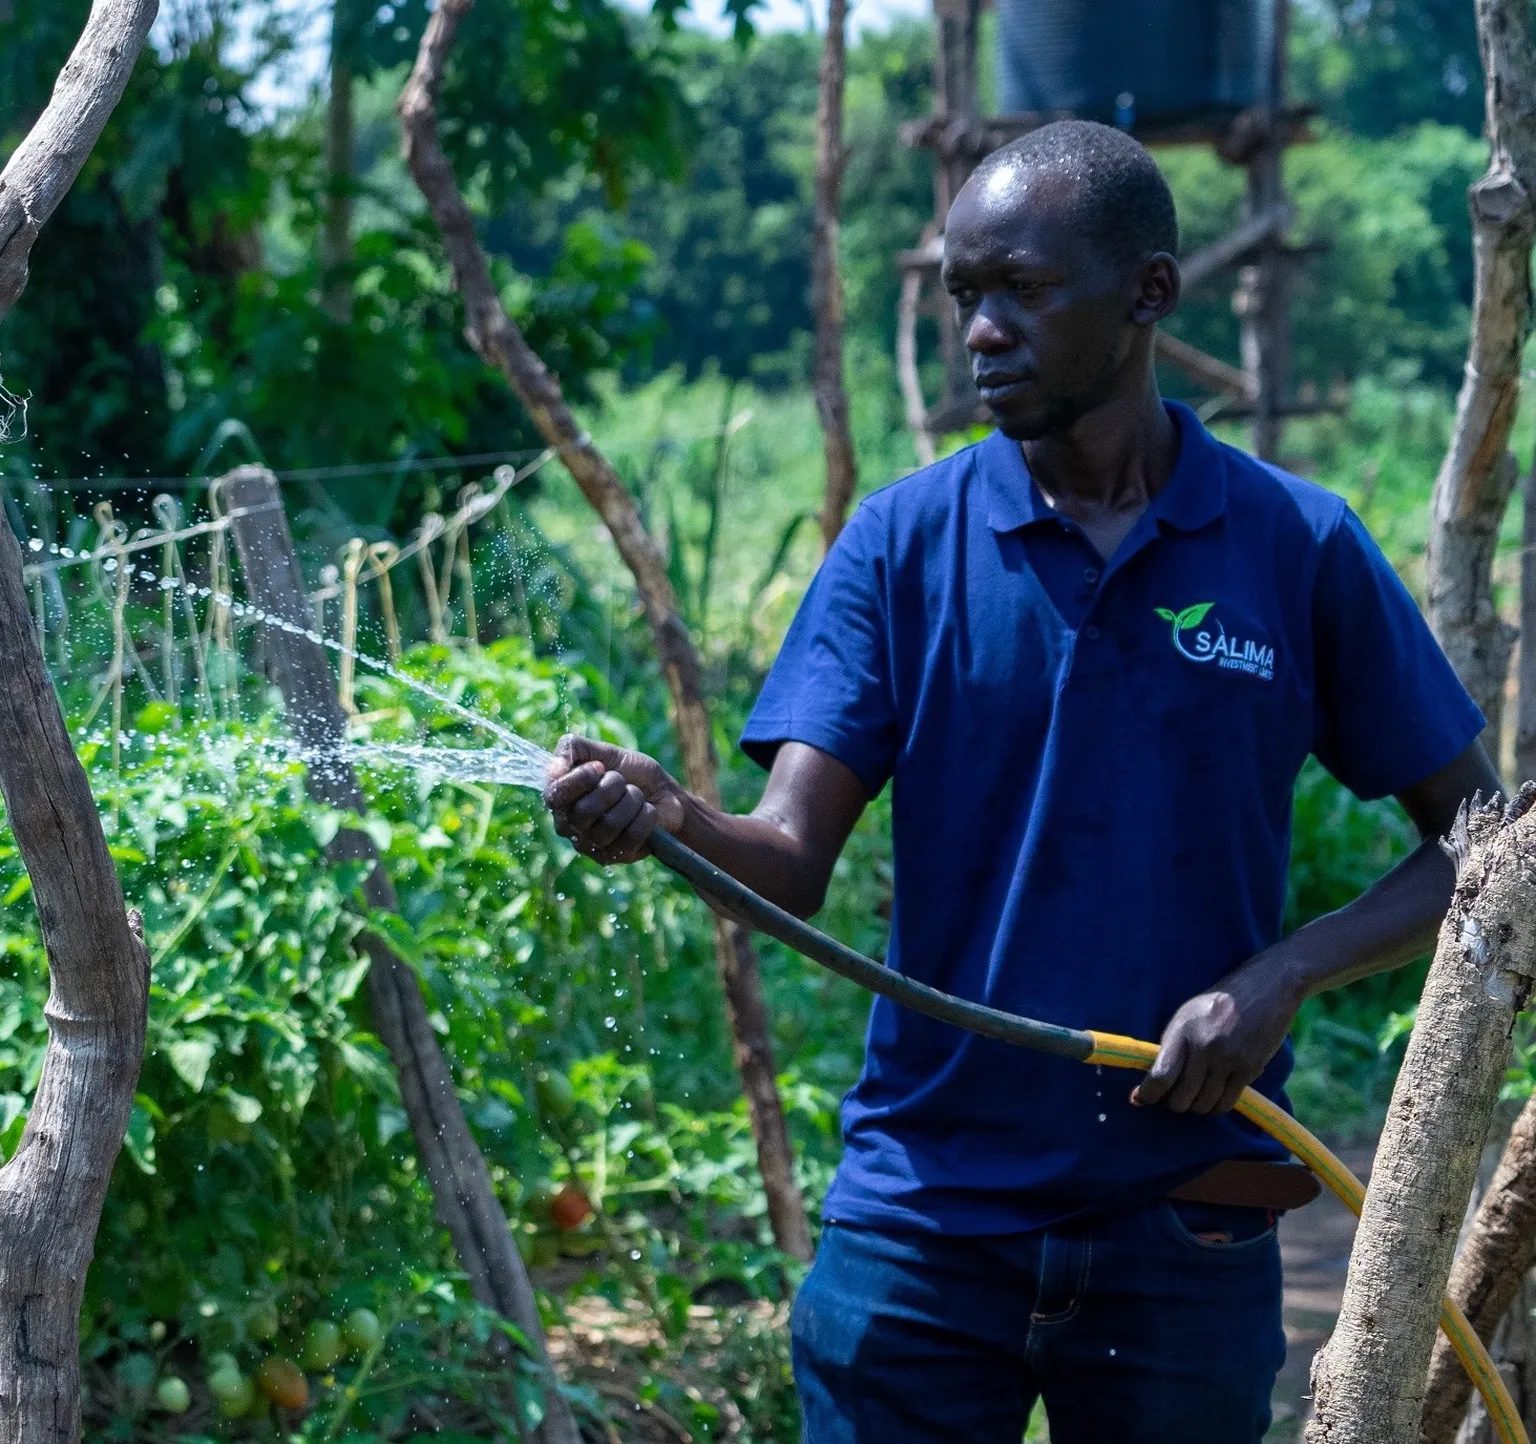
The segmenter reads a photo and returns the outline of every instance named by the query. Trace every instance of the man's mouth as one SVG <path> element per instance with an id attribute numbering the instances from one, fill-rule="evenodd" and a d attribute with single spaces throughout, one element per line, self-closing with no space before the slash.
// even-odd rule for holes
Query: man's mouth
<path id="1" fill-rule="evenodd" d="M 990 406 L 1006 402 L 1029 385 L 1033 378 L 1027 375 L 1008 372 L 987 372 L 976 376 L 975 383 L 981 399 Z"/>

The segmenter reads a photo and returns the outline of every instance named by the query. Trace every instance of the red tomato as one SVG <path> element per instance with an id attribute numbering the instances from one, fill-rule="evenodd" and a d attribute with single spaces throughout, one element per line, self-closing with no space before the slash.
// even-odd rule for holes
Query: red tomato
<path id="1" fill-rule="evenodd" d="M 309 1393 L 305 1376 L 295 1364 L 286 1358 L 274 1356 L 264 1360 L 257 1373 L 257 1381 L 262 1391 L 271 1402 L 283 1408 L 296 1410 L 305 1408 L 308 1403 Z"/>
<path id="2" fill-rule="evenodd" d="M 575 1185 L 567 1184 L 555 1193 L 549 1203 L 549 1217 L 554 1227 L 561 1232 L 570 1232 L 579 1228 L 593 1216 L 593 1208 L 583 1191 Z"/>

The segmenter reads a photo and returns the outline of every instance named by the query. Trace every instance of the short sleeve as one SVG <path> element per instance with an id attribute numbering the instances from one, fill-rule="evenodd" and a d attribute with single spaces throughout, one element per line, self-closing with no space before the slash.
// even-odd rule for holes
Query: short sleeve
<path id="1" fill-rule="evenodd" d="M 883 515 L 867 501 L 854 515 L 824 559 L 797 612 L 742 735 L 741 747 L 755 761 L 768 768 L 782 743 L 795 740 L 828 752 L 851 769 L 874 798 L 892 774 L 898 745 L 889 650 L 888 602 Z"/>
<path id="2" fill-rule="evenodd" d="M 1409 592 L 1354 512 L 1348 510 L 1325 542 L 1312 597 L 1317 700 L 1314 753 L 1334 776 L 1363 800 L 1402 792 L 1451 762 L 1481 734 L 1484 716 L 1462 685 Z"/>

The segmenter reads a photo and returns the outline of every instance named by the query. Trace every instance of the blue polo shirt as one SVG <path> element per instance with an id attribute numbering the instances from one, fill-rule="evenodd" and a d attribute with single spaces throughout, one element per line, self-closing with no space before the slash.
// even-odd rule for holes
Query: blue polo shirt
<path id="1" fill-rule="evenodd" d="M 744 731 L 743 749 L 766 766 L 784 740 L 807 742 L 846 763 L 874 796 L 891 782 L 895 887 L 887 965 L 957 995 L 1045 1021 L 1156 1040 L 1177 1007 L 1281 936 L 1294 782 L 1309 752 L 1363 799 L 1397 793 L 1449 763 L 1479 735 L 1484 723 L 1391 566 L 1341 498 L 1215 441 L 1187 407 L 1169 405 L 1181 442 L 1173 475 L 1107 564 L 1077 528 L 1046 505 L 1018 446 L 1000 433 L 870 496 L 857 511 L 815 577 Z M 861 1078 L 843 1103 L 844 1159 L 824 1207 L 829 1220 L 974 1234 L 1019 1231 L 1157 1197 L 1224 1157 L 1280 1157 L 1279 1147 L 1239 1117 L 1201 1118 L 1129 1105 L 1133 1076 L 1011 1048 L 875 999 Z M 1289 1043 L 1256 1085 L 1283 1104 Z"/>

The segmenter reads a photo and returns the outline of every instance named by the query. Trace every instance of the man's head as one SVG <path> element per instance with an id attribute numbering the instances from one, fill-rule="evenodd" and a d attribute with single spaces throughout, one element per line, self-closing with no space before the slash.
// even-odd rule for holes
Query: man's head
<path id="1" fill-rule="evenodd" d="M 1064 121 L 1041 128 L 987 156 L 957 197 L 947 218 L 943 280 L 954 301 L 979 390 L 1006 435 L 1025 441 L 1064 430 L 1124 389 L 1144 387 L 1154 324 L 1172 311 L 1178 300 L 1177 217 L 1168 185 L 1144 147 L 1122 132 L 1088 121 Z"/>

